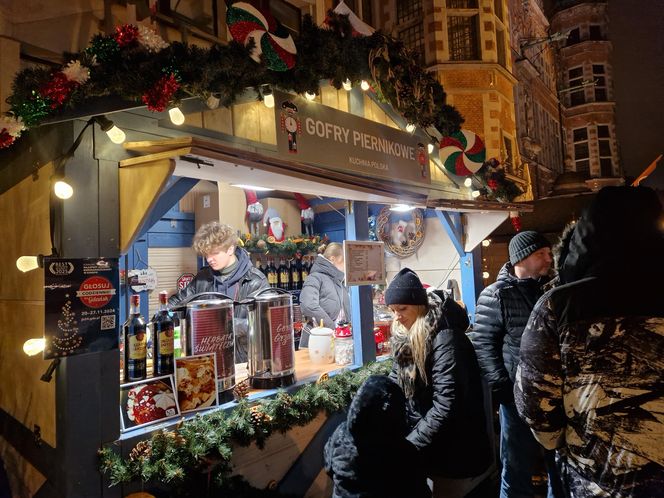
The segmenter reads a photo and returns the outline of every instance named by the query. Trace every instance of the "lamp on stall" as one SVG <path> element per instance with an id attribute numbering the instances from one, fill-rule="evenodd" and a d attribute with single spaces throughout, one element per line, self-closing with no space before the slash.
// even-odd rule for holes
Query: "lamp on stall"
<path id="1" fill-rule="evenodd" d="M 43 266 L 44 255 L 40 254 L 36 256 L 27 255 L 20 256 L 16 261 L 16 265 L 19 270 L 24 273 L 28 272 L 35 269 Z"/>
<path id="2" fill-rule="evenodd" d="M 263 101 L 264 105 L 268 108 L 274 108 L 275 104 L 275 101 L 273 93 L 270 87 L 266 86 L 263 90 Z"/>
<path id="3" fill-rule="evenodd" d="M 306 91 L 304 95 L 307 100 L 311 101 L 315 100 L 317 94 Z"/>
<path id="4" fill-rule="evenodd" d="M 242 184 L 230 184 L 230 186 L 244 189 L 244 190 L 265 191 L 272 191 L 275 189 L 271 188 L 258 186 Z"/>
<path id="5" fill-rule="evenodd" d="M 184 124 L 185 120 L 185 116 L 184 115 L 178 106 L 176 106 L 169 109 L 169 117 L 171 121 L 174 125 L 180 126 L 180 125 Z"/>
<path id="6" fill-rule="evenodd" d="M 481 194 L 482 193 L 478 190 L 473 190 L 471 193 L 472 198 L 478 198 Z"/>
<path id="7" fill-rule="evenodd" d="M 429 143 L 427 147 L 428 153 L 431 154 L 433 153 L 434 149 L 434 145 L 433 143 Z"/>
<path id="8" fill-rule="evenodd" d="M 352 89 L 352 84 L 351 80 L 347 78 L 343 83 L 342 81 L 342 86 L 344 90 L 349 91 Z"/>
<path id="9" fill-rule="evenodd" d="M 370 89 L 370 85 L 366 80 L 362 80 L 360 86 L 363 91 L 366 91 Z"/>
<path id="10" fill-rule="evenodd" d="M 405 128 L 407 132 L 412 133 L 414 132 L 416 127 L 415 124 L 411 123 L 408 123 Z"/>
<path id="11" fill-rule="evenodd" d="M 469 177 L 464 180 L 464 186 L 470 188 L 472 185 L 472 179 Z"/>
<path id="12" fill-rule="evenodd" d="M 122 144 L 126 140 L 126 136 L 124 132 L 119 128 L 109 119 L 102 115 L 100 115 L 93 118 L 100 126 L 101 130 L 105 132 L 113 143 Z"/>
<path id="13" fill-rule="evenodd" d="M 399 212 L 406 212 L 411 211 L 415 209 L 415 206 L 410 205 L 406 204 L 395 204 L 390 207 L 391 212 L 392 211 Z"/>
<path id="14" fill-rule="evenodd" d="M 73 188 L 65 179 L 63 175 L 57 175 L 54 179 L 55 181 L 53 187 L 55 196 L 61 199 L 65 200 L 71 198 L 74 192 Z"/>
<path id="15" fill-rule="evenodd" d="M 33 356 L 43 351 L 45 347 L 45 338 L 31 338 L 24 342 L 23 346 L 23 350 L 25 354 L 29 356 Z"/>
<path id="16" fill-rule="evenodd" d="M 484 239 L 481 243 L 483 247 L 487 247 L 491 244 L 491 240 L 489 239 Z"/>

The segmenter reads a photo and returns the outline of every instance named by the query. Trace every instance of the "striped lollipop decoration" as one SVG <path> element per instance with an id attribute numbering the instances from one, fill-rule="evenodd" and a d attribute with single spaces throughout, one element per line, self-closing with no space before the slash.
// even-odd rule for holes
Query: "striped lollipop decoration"
<path id="1" fill-rule="evenodd" d="M 467 176 L 471 175 L 479 170 L 485 160 L 486 155 L 486 151 L 483 141 L 474 133 L 467 130 L 461 130 L 449 136 L 443 137 L 440 142 L 439 157 L 445 168 L 452 173 L 459 176 Z"/>
<path id="2" fill-rule="evenodd" d="M 297 50 L 292 38 L 285 28 L 268 12 L 263 11 L 246 2 L 237 2 L 228 7 L 227 14 L 227 24 L 234 40 L 245 45 L 254 40 L 255 46 L 250 56 L 253 60 L 260 63 L 262 53 L 268 68 L 274 71 L 285 71 L 291 69 L 295 64 Z"/>

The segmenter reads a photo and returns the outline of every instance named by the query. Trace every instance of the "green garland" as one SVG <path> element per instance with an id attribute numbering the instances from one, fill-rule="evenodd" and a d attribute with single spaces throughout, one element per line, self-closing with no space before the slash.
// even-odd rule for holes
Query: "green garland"
<path id="1" fill-rule="evenodd" d="M 328 379 L 304 386 L 293 395 L 280 391 L 274 398 L 260 401 L 253 405 L 245 399 L 239 401 L 233 410 L 217 410 L 180 423 L 174 431 L 163 430 L 153 434 L 151 439 L 138 443 L 128 458 L 124 458 L 111 447 L 102 448 L 99 452 L 101 472 L 107 475 L 112 485 L 135 482 L 160 484 L 169 486 L 170 496 L 208 496 L 210 491 L 224 489 L 235 481 L 230 475 L 232 470 L 231 461 L 234 445 L 248 446 L 252 442 L 262 449 L 267 439 L 276 432 L 284 433 L 297 426 L 303 426 L 311 422 L 323 410 L 329 414 L 344 409 L 350 402 L 356 391 L 369 375 L 388 374 L 391 368 L 391 360 L 372 364 L 355 371 L 346 370 Z"/>
<path id="2" fill-rule="evenodd" d="M 328 12 L 327 27 L 319 27 L 308 14 L 304 17 L 300 34 L 296 40 L 297 62 L 293 69 L 281 72 L 271 71 L 263 64 L 258 64 L 250 58 L 251 47 L 232 41 L 225 45 L 215 44 L 209 49 L 174 41 L 155 53 L 138 43 L 119 45 L 114 35 L 95 35 L 87 49 L 77 54 L 66 54 L 66 60 L 77 60 L 89 70 L 89 79 L 65 96 L 61 105 L 45 100 L 40 92 L 51 84 L 59 72 L 41 68 L 27 68 L 16 75 L 8 101 L 12 118 L 21 119 L 26 128 L 35 126 L 69 108 L 83 107 L 91 99 L 104 96 L 114 96 L 139 104 L 146 92 L 150 92 L 164 75 L 175 75 L 179 86 L 167 103 L 176 104 L 185 97 L 197 97 L 205 101 L 211 95 L 217 96 L 224 107 L 232 105 L 247 88 L 254 88 L 260 97 L 262 85 L 269 84 L 295 93 L 319 92 L 320 82 L 328 80 L 337 90 L 347 78 L 357 85 L 362 80 L 371 80 L 379 98 L 392 105 L 408 121 L 425 128 L 434 125 L 443 135 L 458 130 L 463 120 L 457 111 L 445 104 L 445 93 L 441 84 L 423 68 L 414 62 L 413 54 L 404 47 L 403 43 L 378 31 L 370 36 L 352 36 L 352 28 L 347 17 Z M 127 25 L 121 28 L 131 31 L 135 26 Z"/>
<path id="3" fill-rule="evenodd" d="M 302 254 L 312 253 L 316 253 L 321 245 L 327 244 L 328 240 L 327 236 L 320 237 L 318 236 L 310 237 L 306 235 L 302 235 L 294 237 L 289 237 L 281 242 L 276 242 L 273 237 L 267 235 L 253 236 L 250 234 L 244 234 L 241 239 L 242 243 L 247 251 L 251 253 L 271 254 L 288 258 L 293 258 L 298 251 Z"/>

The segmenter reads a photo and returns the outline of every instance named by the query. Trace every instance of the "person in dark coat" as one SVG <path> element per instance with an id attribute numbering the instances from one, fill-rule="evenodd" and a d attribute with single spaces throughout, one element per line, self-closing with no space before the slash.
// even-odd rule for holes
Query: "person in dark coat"
<path id="1" fill-rule="evenodd" d="M 206 260 L 209 266 L 203 267 L 186 287 L 169 298 L 169 306 L 173 308 L 186 299 L 196 294 L 210 292 L 221 292 L 236 301 L 242 301 L 255 292 L 269 287 L 268 281 L 263 273 L 254 268 L 247 252 L 238 245 L 238 238 L 234 229 L 228 225 L 215 221 L 201 226 L 194 237 L 192 248 Z M 238 306 L 234 309 L 235 362 L 247 362 L 247 353 L 248 322 L 246 307 Z"/>
<path id="2" fill-rule="evenodd" d="M 393 369 L 390 376 L 398 382 L 406 396 L 411 433 L 406 438 L 418 448 L 420 460 L 427 475 L 433 482 L 433 496 L 444 496 L 446 480 L 475 477 L 487 470 L 492 460 L 491 445 L 487 428 L 481 374 L 473 347 L 465 333 L 469 323 L 466 311 L 448 295 L 443 299 L 433 292 L 427 293 L 416 274 L 405 267 L 391 281 L 385 293 L 385 302 L 394 313 L 391 343 L 394 359 Z"/>
<path id="3" fill-rule="evenodd" d="M 303 284 L 300 296 L 300 303 L 302 314 L 309 319 L 313 319 L 314 325 L 319 326 L 322 319 L 324 327 L 335 329 L 337 321 L 350 321 L 350 309 L 348 293 L 344 283 L 344 264 L 343 245 L 334 242 L 327 245 L 322 253 L 317 256 L 308 276 Z M 302 337 L 300 347 L 307 347 L 308 341 L 308 335 L 305 330 Z"/>
<path id="4" fill-rule="evenodd" d="M 324 451 L 325 469 L 332 479 L 334 485 L 332 498 L 424 498 L 432 496 L 426 484 L 426 478 L 417 460 L 417 449 L 406 438 L 409 431 L 406 414 L 406 400 L 400 387 L 386 376 L 375 375 L 367 378 L 354 397 L 349 408 L 346 421 L 341 423 L 327 442 Z M 398 476 L 392 475 L 390 461 L 398 460 Z"/>
<path id="5" fill-rule="evenodd" d="M 501 268 L 496 282 L 483 289 L 477 302 L 475 323 L 469 336 L 475 348 L 482 372 L 492 390 L 493 400 L 500 405 L 500 457 L 502 468 L 500 498 L 533 497 L 535 492 L 532 481 L 538 462 L 544 457 L 548 478 L 548 498 L 561 496 L 560 483 L 553 452 L 545 452 L 532 435 L 528 427 L 519 417 L 514 404 L 513 387 L 519 356 L 521 337 L 533 307 L 543 293 L 543 285 L 547 282 L 552 262 L 551 245 L 545 237 L 535 231 L 523 231 L 514 236 L 509 244 L 510 261 Z"/>
<path id="6" fill-rule="evenodd" d="M 604 187 L 563 240 L 559 263 L 559 286 L 546 293 L 535 306 L 522 338 L 520 359 L 514 388 L 516 407 L 541 444 L 550 449 L 557 449 L 563 484 L 570 496 L 577 498 L 605 497 L 646 498 L 664 495 L 664 294 L 660 288 L 664 279 L 664 221 L 661 203 L 653 190 L 643 187 Z"/>

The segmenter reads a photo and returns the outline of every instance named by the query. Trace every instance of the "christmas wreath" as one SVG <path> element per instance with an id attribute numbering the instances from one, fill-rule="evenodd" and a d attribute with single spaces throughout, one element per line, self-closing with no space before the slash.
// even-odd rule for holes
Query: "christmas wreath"
<path id="1" fill-rule="evenodd" d="M 253 404 L 245 398 L 241 398 L 233 410 L 217 410 L 180 423 L 175 429 L 155 432 L 149 440 L 139 442 L 131 451 L 128 458 L 123 458 L 111 446 L 99 450 L 100 471 L 109 477 L 111 485 L 134 482 L 166 484 L 169 488 L 169 496 L 217 496 L 209 493 L 222 490 L 237 480 L 235 475 L 231 477 L 233 445 L 247 446 L 252 442 L 262 449 L 268 437 L 277 432 L 285 433 L 294 427 L 308 425 L 322 410 L 331 413 L 344 409 L 350 402 L 356 391 L 368 376 L 376 374 L 387 375 L 391 369 L 390 360 L 372 364 L 355 371 L 346 370 L 332 377 L 323 376 L 318 382 L 304 386 L 293 395 L 280 391 L 274 398 Z"/>
<path id="2" fill-rule="evenodd" d="M 483 188 L 479 191 L 488 199 L 503 202 L 511 202 L 523 192 L 515 183 L 507 178 L 505 172 L 504 168 L 496 158 L 491 158 L 483 163 L 481 167 L 475 175 L 482 182 Z"/>
<path id="3" fill-rule="evenodd" d="M 167 43 L 148 27 L 128 24 L 119 27 L 110 35 L 96 34 L 82 53 L 65 55 L 70 62 L 58 70 L 42 67 L 24 69 L 16 75 L 8 101 L 11 111 L 0 120 L 0 148 L 11 146 L 22 132 L 41 123 L 68 108 L 76 108 L 97 97 L 116 96 L 127 102 L 145 104 L 151 111 L 160 112 L 188 97 L 194 97 L 226 107 L 232 105 L 247 88 L 254 88 L 260 99 L 265 85 L 272 85 L 295 93 L 317 92 L 321 81 L 328 80 L 338 90 L 348 80 L 357 85 L 361 80 L 369 80 L 378 97 L 392 105 L 410 123 L 417 124 L 424 129 L 433 125 L 444 135 L 458 131 L 463 119 L 455 109 L 445 104 L 445 93 L 441 84 L 424 68 L 414 62 L 413 54 L 399 41 L 378 31 L 368 36 L 355 36 L 348 16 L 329 11 L 324 27 L 318 26 L 309 15 L 304 16 L 300 33 L 293 47 L 276 38 L 269 44 L 278 53 L 297 52 L 297 61 L 278 68 L 268 55 L 268 40 L 248 38 L 242 42 L 234 40 L 225 45 L 217 44 L 204 48 L 180 42 Z"/>

